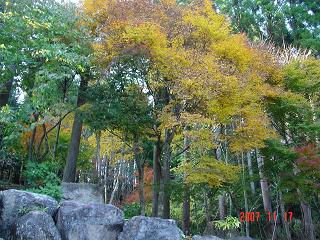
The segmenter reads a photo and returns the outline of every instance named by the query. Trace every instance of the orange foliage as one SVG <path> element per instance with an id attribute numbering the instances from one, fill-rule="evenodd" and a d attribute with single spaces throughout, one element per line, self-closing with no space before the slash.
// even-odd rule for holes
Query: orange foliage
<path id="1" fill-rule="evenodd" d="M 21 137 L 21 142 L 25 150 L 27 150 L 29 145 L 30 140 L 32 136 L 33 131 L 31 130 L 24 132 Z M 39 125 L 37 126 L 36 127 L 36 133 L 35 137 L 34 146 L 38 146 L 40 142 L 44 132 L 43 125 Z M 52 126 L 52 124 L 48 123 L 44 123 L 47 132 Z"/>
<path id="2" fill-rule="evenodd" d="M 145 201 L 147 202 L 152 200 L 152 188 L 153 172 L 152 168 L 148 166 L 145 166 L 144 169 L 144 187 Z M 126 198 L 124 202 L 126 204 L 130 204 L 134 203 L 139 202 L 139 182 L 135 187 L 134 191 L 129 195 Z M 136 171 L 135 175 L 137 176 L 138 174 Z"/>

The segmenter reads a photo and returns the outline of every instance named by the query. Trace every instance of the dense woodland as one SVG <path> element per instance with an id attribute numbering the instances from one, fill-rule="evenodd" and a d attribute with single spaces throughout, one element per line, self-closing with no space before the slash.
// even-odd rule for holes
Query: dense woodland
<path id="1" fill-rule="evenodd" d="M 0 0 L 0 189 L 16 188 L 51 195 L 57 199 L 61 198 L 61 182 L 80 182 L 101 184 L 106 201 L 123 209 L 126 216 L 144 215 L 175 219 L 186 237 L 202 233 L 227 237 L 233 232 L 258 239 L 320 239 L 320 142 L 320 59 L 320 2 L 312 0 L 284 0 L 278 1 L 256 0 L 178 0 L 127 0 L 86 0 L 78 4 L 45 0 Z"/>

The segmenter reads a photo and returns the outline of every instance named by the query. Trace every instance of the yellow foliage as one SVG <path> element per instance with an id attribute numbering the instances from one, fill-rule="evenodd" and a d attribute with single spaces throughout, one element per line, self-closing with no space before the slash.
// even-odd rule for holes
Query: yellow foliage
<path id="1" fill-rule="evenodd" d="M 211 187 L 219 187 L 226 183 L 234 181 L 238 178 L 238 172 L 240 171 L 240 167 L 224 163 L 217 160 L 213 158 L 207 157 L 202 158 L 195 162 L 191 162 L 185 163 L 176 170 L 179 173 L 186 173 L 185 181 L 188 183 L 199 184 L 207 184 Z"/>

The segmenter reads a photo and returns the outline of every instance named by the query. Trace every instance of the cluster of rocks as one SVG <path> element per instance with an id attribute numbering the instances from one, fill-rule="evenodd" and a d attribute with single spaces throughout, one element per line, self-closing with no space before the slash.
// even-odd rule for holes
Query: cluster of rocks
<path id="1" fill-rule="evenodd" d="M 134 217 L 129 220 L 125 220 L 123 212 L 118 208 L 110 204 L 96 203 L 88 203 L 72 200 L 64 200 L 60 204 L 54 199 L 49 196 L 12 189 L 0 192 L 0 239 L 9 240 L 13 239 L 18 240 L 101 240 L 176 240 L 183 239 L 182 231 L 177 227 L 175 220 L 138 216 Z M 222 240 L 214 237 L 208 237 L 194 236 L 192 240 Z"/>
<path id="2" fill-rule="evenodd" d="M 72 200 L 63 201 L 59 206 L 58 202 L 49 196 L 11 189 L 0 193 L 0 238 L 6 239 L 29 240 L 105 240 L 173 240 L 181 239 L 182 233 L 173 220 L 169 220 L 139 216 L 134 217 L 125 222 L 123 212 L 118 208 L 112 205 L 96 203 L 85 203 Z"/>

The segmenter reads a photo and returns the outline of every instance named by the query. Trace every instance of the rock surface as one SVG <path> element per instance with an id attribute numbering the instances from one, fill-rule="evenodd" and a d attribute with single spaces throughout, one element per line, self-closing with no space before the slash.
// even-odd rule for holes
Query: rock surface
<path id="1" fill-rule="evenodd" d="M 19 240 L 61 240 L 60 232 L 59 233 L 51 216 L 44 212 L 38 211 L 32 211 L 18 219 L 14 226 L 12 234 L 14 239 Z"/>
<path id="2" fill-rule="evenodd" d="M 255 240 L 253 238 L 249 237 L 242 237 L 238 236 L 240 237 L 234 237 L 229 240 Z"/>
<path id="3" fill-rule="evenodd" d="M 174 220 L 167 219 L 155 218 L 140 216 L 136 216 L 126 222 L 124 226 L 123 231 L 119 236 L 118 240 L 178 240 L 182 239 L 182 234 L 181 230 L 177 226 Z"/>
<path id="4" fill-rule="evenodd" d="M 95 184 L 81 183 L 69 183 L 63 182 L 62 185 L 62 199 L 65 200 L 73 200 L 78 202 L 87 203 L 104 203 L 103 192 L 99 185 Z"/>
<path id="5" fill-rule="evenodd" d="M 58 207 L 57 201 L 50 197 L 46 195 L 39 194 L 23 191 L 11 189 L 0 193 L 0 237 L 7 238 L 16 220 L 23 215 L 31 211 L 35 210 L 40 209 L 48 213 L 49 215 L 54 216 Z"/>
<path id="6" fill-rule="evenodd" d="M 196 235 L 192 237 L 192 240 L 224 240 L 224 239 L 214 236 L 204 236 Z"/>
<path id="7" fill-rule="evenodd" d="M 58 213 L 56 217 L 57 227 L 61 234 L 62 240 L 101 240 L 99 239 L 108 240 L 116 240 L 118 236 L 122 230 L 124 222 L 124 215 L 122 211 L 116 207 L 112 205 L 100 204 L 85 204 L 73 201 L 63 201 L 59 209 Z"/>

